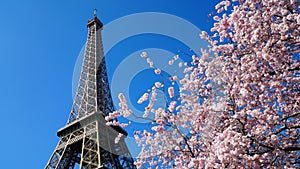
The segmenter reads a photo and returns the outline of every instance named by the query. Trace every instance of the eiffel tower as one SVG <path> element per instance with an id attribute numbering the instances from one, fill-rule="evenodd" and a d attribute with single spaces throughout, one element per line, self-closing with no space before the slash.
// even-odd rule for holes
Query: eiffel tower
<path id="1" fill-rule="evenodd" d="M 88 21 L 87 25 L 88 29 L 88 35 L 80 77 L 76 94 L 68 121 L 65 127 L 58 130 L 57 135 L 60 139 L 60 140 L 48 162 L 44 169 L 72 169 L 79 166 L 79 169 L 98 169 L 102 168 L 115 169 L 135 169 L 131 155 L 124 140 L 127 135 L 127 132 L 118 126 L 111 127 L 106 125 L 105 116 L 114 110 L 110 92 L 101 36 L 103 25 L 97 17 L 95 9 L 94 13 L 94 17 Z M 120 133 L 123 134 L 119 142 L 115 143 L 115 139 Z"/>

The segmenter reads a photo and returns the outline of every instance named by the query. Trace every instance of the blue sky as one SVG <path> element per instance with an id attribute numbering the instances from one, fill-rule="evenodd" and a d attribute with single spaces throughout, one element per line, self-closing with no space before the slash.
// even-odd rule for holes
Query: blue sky
<path id="1" fill-rule="evenodd" d="M 193 0 L 186 1 L 180 0 L 138 0 L 110 0 L 96 0 L 84 1 L 74 0 L 60 1 L 56 0 L 50 1 L 40 1 L 36 0 L 20 1 L 13 0 L 0 2 L 0 49 L 1 53 L 0 70 L 1 81 L 0 86 L 0 110 L 2 122 L 2 128 L 0 145 L 2 168 L 9 169 L 37 169 L 45 166 L 58 141 L 56 131 L 65 125 L 72 105 L 72 82 L 73 72 L 77 57 L 87 37 L 86 23 L 93 15 L 93 9 L 97 8 L 98 17 L 105 25 L 117 19 L 131 14 L 145 12 L 157 12 L 171 14 L 187 20 L 202 30 L 208 30 L 212 23 L 212 18 L 207 15 L 213 11 L 216 0 L 205 1 Z M 176 46 L 177 42 L 172 39 L 161 36 L 151 35 L 129 37 L 116 45 L 107 56 L 108 72 L 111 79 L 119 64 L 130 54 L 145 48 L 162 48 L 174 53 L 184 44 Z M 140 84 L 131 84 L 131 88 L 137 88 Z M 139 95 L 139 93 L 130 93 L 131 96 Z M 139 79 L 143 76 L 139 74 L 135 79 Z"/>

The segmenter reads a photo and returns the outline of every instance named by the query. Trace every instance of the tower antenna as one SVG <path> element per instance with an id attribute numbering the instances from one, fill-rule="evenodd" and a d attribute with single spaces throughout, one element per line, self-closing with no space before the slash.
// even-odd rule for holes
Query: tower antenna
<path id="1" fill-rule="evenodd" d="M 97 9 L 95 7 L 94 12 L 94 17 L 97 17 Z"/>

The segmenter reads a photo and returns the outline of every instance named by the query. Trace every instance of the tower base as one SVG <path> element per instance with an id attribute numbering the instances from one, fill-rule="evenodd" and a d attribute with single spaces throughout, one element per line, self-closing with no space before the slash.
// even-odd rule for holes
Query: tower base
<path id="1" fill-rule="evenodd" d="M 128 169 L 135 168 L 133 164 L 133 160 L 129 152 L 124 139 L 127 135 L 126 131 L 119 127 L 115 127 L 107 126 L 102 112 L 98 113 L 94 113 L 90 114 L 79 120 L 74 121 L 58 131 L 57 135 L 61 138 L 49 161 L 45 168 L 46 169 L 70 169 L 74 168 L 75 164 L 79 164 L 79 169 L 97 169 L 104 168 L 113 169 L 111 168 L 119 169 L 124 168 Z M 123 135 L 118 143 L 115 143 L 115 139 L 121 132 Z"/>

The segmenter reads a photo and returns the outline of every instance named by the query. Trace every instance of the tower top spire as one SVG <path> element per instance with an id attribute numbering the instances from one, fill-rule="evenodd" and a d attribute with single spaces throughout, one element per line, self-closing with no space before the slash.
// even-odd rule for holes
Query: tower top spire
<path id="1" fill-rule="evenodd" d="M 97 9 L 95 7 L 94 12 L 94 17 L 97 17 Z"/>
<path id="2" fill-rule="evenodd" d="M 104 27 L 103 26 L 102 22 L 97 18 L 97 9 L 94 9 L 94 17 L 88 21 L 87 26 L 88 27 L 92 27 L 90 26 L 96 25 L 97 29 Z"/>

